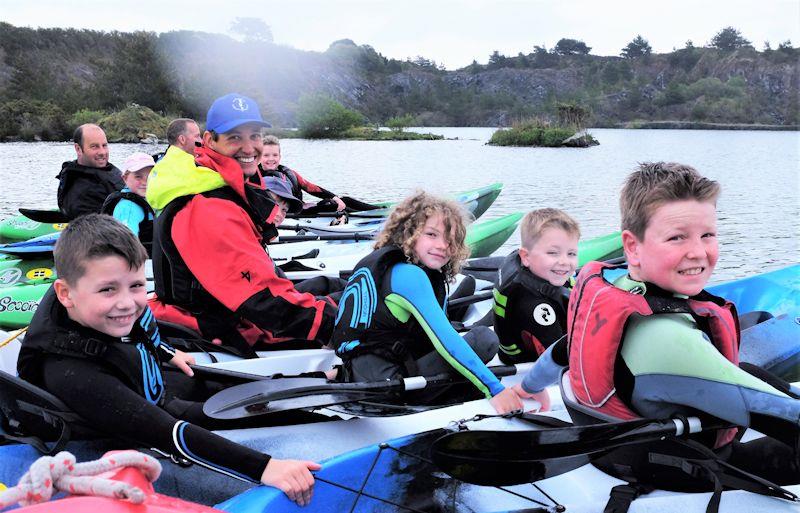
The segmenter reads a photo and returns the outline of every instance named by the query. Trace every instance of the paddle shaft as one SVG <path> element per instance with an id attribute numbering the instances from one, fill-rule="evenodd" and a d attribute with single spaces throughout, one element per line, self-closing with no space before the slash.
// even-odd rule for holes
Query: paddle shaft
<path id="1" fill-rule="evenodd" d="M 373 231 L 368 233 L 348 233 L 336 234 L 314 235 L 297 235 L 281 236 L 276 240 L 270 242 L 270 245 L 285 243 L 311 241 L 331 241 L 344 240 L 361 241 L 372 240 L 376 237 Z"/>

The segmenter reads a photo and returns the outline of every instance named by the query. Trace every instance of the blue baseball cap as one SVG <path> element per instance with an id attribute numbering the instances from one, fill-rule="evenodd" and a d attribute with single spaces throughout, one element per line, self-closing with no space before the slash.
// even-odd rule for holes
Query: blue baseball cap
<path id="1" fill-rule="evenodd" d="M 272 125 L 264 120 L 261 115 L 258 105 L 253 99 L 237 93 L 231 93 L 215 100 L 208 111 L 206 123 L 206 129 L 218 133 L 225 133 L 245 123 L 255 123 L 265 127 L 271 127 Z"/>
<path id="2" fill-rule="evenodd" d="M 303 208 L 303 202 L 294 195 L 288 180 L 272 176 L 268 176 L 263 179 L 264 187 L 271 192 L 284 199 L 287 203 L 288 209 L 288 213 L 296 214 L 301 212 Z"/>

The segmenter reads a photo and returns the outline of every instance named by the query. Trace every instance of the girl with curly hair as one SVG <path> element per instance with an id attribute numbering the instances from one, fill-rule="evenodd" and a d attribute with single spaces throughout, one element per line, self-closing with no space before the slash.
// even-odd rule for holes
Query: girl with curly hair
<path id="1" fill-rule="evenodd" d="M 466 230 L 463 210 L 457 203 L 435 197 L 421 190 L 397 205 L 390 215 L 372 253 L 358 263 L 340 300 L 332 344 L 343 361 L 342 376 L 345 381 L 374 381 L 419 375 L 428 376 L 446 372 L 458 372 L 489 400 L 500 414 L 523 407 L 514 390 L 505 388 L 485 365 L 498 352 L 498 339 L 492 330 L 483 326 L 474 328 L 462 338 L 451 325 L 446 315 L 447 289 L 470 252 L 465 242 Z M 432 399 L 431 393 L 415 397 L 422 402 Z"/>

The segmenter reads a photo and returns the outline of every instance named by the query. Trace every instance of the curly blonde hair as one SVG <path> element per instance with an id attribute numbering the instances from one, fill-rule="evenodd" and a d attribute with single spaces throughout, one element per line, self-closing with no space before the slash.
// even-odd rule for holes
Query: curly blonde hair
<path id="1" fill-rule="evenodd" d="M 470 253 L 470 249 L 466 243 L 466 219 L 467 215 L 461 205 L 454 201 L 436 197 L 421 190 L 403 200 L 393 209 L 376 241 L 374 248 L 378 249 L 387 245 L 395 245 L 399 247 L 410 261 L 414 263 L 420 263 L 414 251 L 414 247 L 428 219 L 435 214 L 442 214 L 445 230 L 444 237 L 448 241 L 450 261 L 441 269 L 448 281 L 453 281 L 460 268 Z"/>

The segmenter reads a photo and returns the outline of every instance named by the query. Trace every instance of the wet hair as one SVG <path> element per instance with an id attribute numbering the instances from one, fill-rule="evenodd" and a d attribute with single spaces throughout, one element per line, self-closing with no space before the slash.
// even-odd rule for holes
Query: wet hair
<path id="1" fill-rule="evenodd" d="M 167 139 L 169 145 L 176 145 L 178 137 L 185 134 L 187 130 L 187 125 L 190 123 L 196 123 L 193 119 L 187 118 L 177 118 L 169 123 L 166 133 Z"/>
<path id="2" fill-rule="evenodd" d="M 70 285 L 74 285 L 85 274 L 87 265 L 91 259 L 102 258 L 108 256 L 118 256 L 124 259 L 132 270 L 142 266 L 147 258 L 147 253 L 137 238 L 126 226 L 109 215 L 99 214 L 88 214 L 71 221 L 59 237 L 54 250 L 54 256 L 56 271 L 59 278 L 64 280 Z"/>
<path id="3" fill-rule="evenodd" d="M 565 212 L 561 210 L 553 208 L 545 208 L 528 212 L 522 220 L 520 225 L 521 233 L 521 246 L 525 248 L 530 249 L 537 241 L 541 236 L 545 229 L 552 228 L 556 228 L 561 229 L 567 233 L 575 236 L 579 238 L 580 234 L 579 224 L 570 216 Z"/>
<path id="4" fill-rule="evenodd" d="M 269 134 L 263 136 L 262 141 L 265 146 L 270 145 L 276 146 L 280 147 L 280 141 L 276 136 Z"/>
<path id="5" fill-rule="evenodd" d="M 466 235 L 465 211 L 456 201 L 439 198 L 420 190 L 406 198 L 395 207 L 390 214 L 381 233 L 378 237 L 374 247 L 378 249 L 387 245 L 394 245 L 399 247 L 410 261 L 414 263 L 420 263 L 414 252 L 414 247 L 428 219 L 435 214 L 442 214 L 445 230 L 444 236 L 448 243 L 450 251 L 450 260 L 442 269 L 447 279 L 452 281 L 471 252 L 465 241 Z"/>
<path id="6" fill-rule="evenodd" d="M 678 201 L 693 200 L 700 202 L 709 202 L 715 205 L 720 192 L 719 182 L 701 176 L 693 167 L 677 163 L 663 162 L 640 163 L 637 169 L 627 177 L 620 195 L 621 229 L 629 231 L 640 240 L 644 240 L 644 234 L 649 224 L 650 219 L 657 208 L 667 203 Z"/>

